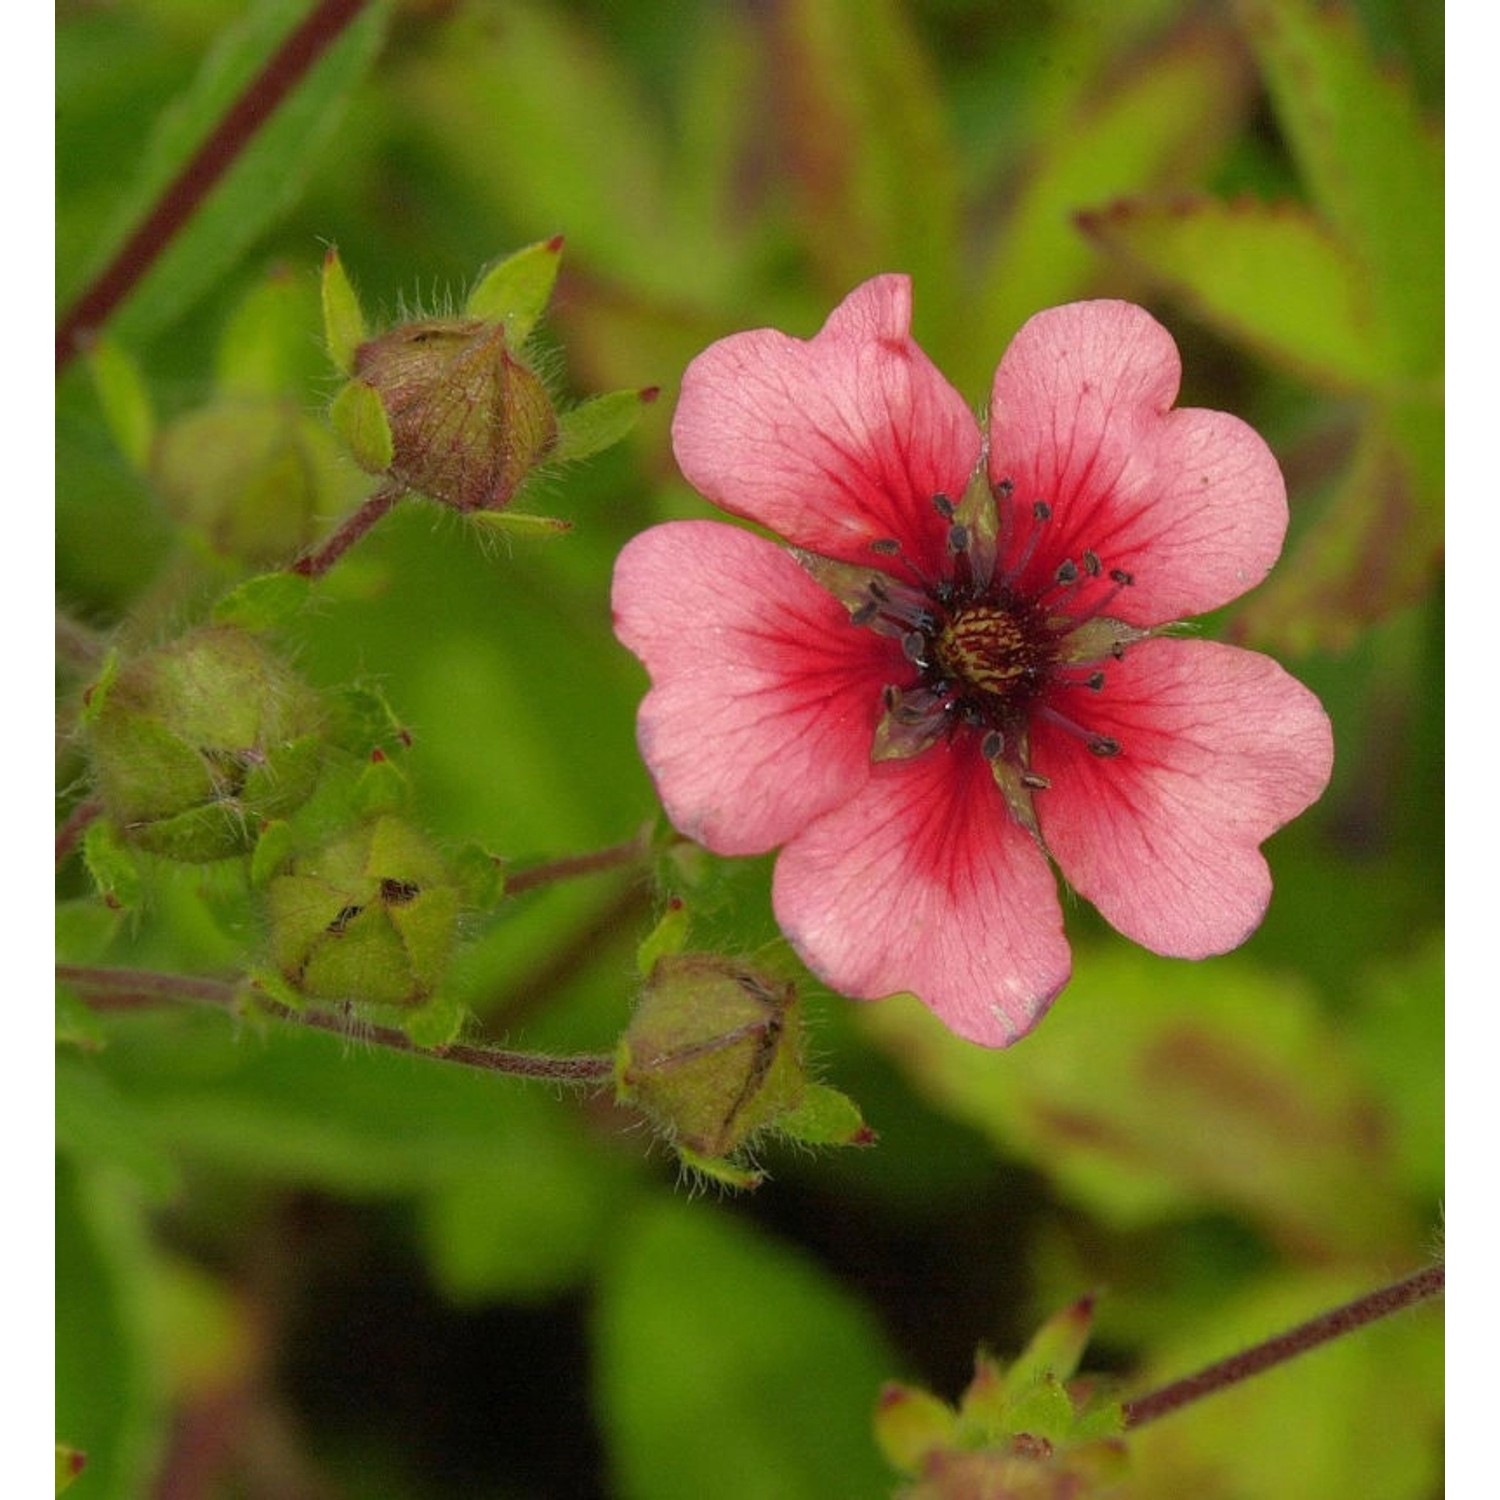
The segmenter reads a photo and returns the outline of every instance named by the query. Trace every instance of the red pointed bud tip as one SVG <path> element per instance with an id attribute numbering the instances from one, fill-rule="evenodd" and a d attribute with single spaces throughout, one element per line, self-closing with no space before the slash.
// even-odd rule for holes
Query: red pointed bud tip
<path id="1" fill-rule="evenodd" d="M 463 512 L 504 510 L 535 466 L 547 459 L 557 442 L 558 418 L 543 382 L 509 345 L 504 325 L 471 318 L 410 322 L 359 345 L 354 356 L 354 383 L 375 392 L 389 430 L 389 454 L 366 439 L 351 444 L 362 464 L 385 473 L 404 486 Z"/>
<path id="2" fill-rule="evenodd" d="M 284 981 L 300 995 L 311 1000 L 409 1008 L 431 1000 L 446 972 L 454 946 L 460 905 L 459 886 L 426 836 L 397 816 L 381 816 L 340 834 L 318 848 L 294 856 L 267 884 L 266 897 L 272 958 Z"/>
<path id="3" fill-rule="evenodd" d="M 194 864 L 248 853 L 263 822 L 287 816 L 305 801 L 317 781 L 323 757 L 324 709 L 320 699 L 256 634 L 225 624 L 197 629 L 168 645 L 119 664 L 112 660 L 102 677 L 86 691 L 82 724 L 95 784 L 107 818 L 127 843 L 154 854 Z"/>
<path id="4" fill-rule="evenodd" d="M 642 998 L 616 1053 L 617 1098 L 642 1110 L 669 1142 L 698 1159 L 723 1159 L 748 1146 L 756 1135 L 797 1111 L 806 1090 L 800 1009 L 794 986 L 747 966 L 712 954 L 686 953 L 659 956 L 647 977 Z"/>
<path id="5" fill-rule="evenodd" d="M 221 399 L 166 426 L 158 435 L 149 462 L 150 479 L 172 516 L 213 552 L 257 565 L 277 565 L 301 552 L 358 502 L 364 483 L 343 458 L 338 443 L 325 425 L 304 413 L 295 400 L 249 395 Z"/>
<path id="6" fill-rule="evenodd" d="M 84 1470 L 87 1461 L 84 1453 L 65 1444 L 55 1443 L 55 1494 L 61 1495 Z"/>
<path id="7" fill-rule="evenodd" d="M 877 1443 L 888 1463 L 903 1473 L 917 1475 L 932 1455 L 953 1445 L 956 1437 L 956 1415 L 948 1405 L 926 1390 L 896 1382 L 889 1382 L 881 1389 L 874 1416 L 874 1430 Z"/>

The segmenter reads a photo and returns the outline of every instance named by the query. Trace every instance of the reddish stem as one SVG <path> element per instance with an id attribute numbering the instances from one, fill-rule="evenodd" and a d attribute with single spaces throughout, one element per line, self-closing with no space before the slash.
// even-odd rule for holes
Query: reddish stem
<path id="1" fill-rule="evenodd" d="M 1443 1294 L 1446 1269 L 1441 1263 L 1340 1306 L 1260 1344 L 1240 1352 L 1124 1405 L 1126 1427 L 1136 1428 L 1397 1311 Z"/>
<path id="2" fill-rule="evenodd" d="M 104 809 L 99 799 L 86 799 L 75 806 L 57 831 L 55 838 L 55 865 L 59 868 L 71 854 L 88 828 Z"/>
<path id="3" fill-rule="evenodd" d="M 350 514 L 324 542 L 295 561 L 289 571 L 311 578 L 319 578 L 328 572 L 341 556 L 390 512 L 407 491 L 403 488 L 394 486 L 379 489 Z"/>
<path id="4" fill-rule="evenodd" d="M 280 1020 L 357 1038 L 386 1048 L 509 1075 L 578 1084 L 601 1082 L 612 1074 L 613 1059 L 605 1054 L 549 1055 L 461 1044 L 422 1049 L 397 1029 L 363 1024 L 343 1013 L 309 1010 L 301 1013 L 264 997 L 257 997 L 261 1008 Z M 247 993 L 247 986 L 226 981 L 145 971 L 58 964 L 56 978 L 74 987 L 92 1008 L 103 1011 L 132 1008 L 167 1001 L 188 1001 L 230 1009 Z"/>
<path id="5" fill-rule="evenodd" d="M 506 895 L 515 895 L 556 882 L 627 866 L 642 861 L 649 851 L 649 829 L 630 840 L 592 852 L 537 864 L 507 875 L 505 885 Z"/>
<path id="6" fill-rule="evenodd" d="M 56 333 L 56 368 L 60 373 L 141 280 L 271 114 L 365 6 L 369 0 L 320 0 L 285 40 L 207 136 L 110 263 L 66 313 Z"/>

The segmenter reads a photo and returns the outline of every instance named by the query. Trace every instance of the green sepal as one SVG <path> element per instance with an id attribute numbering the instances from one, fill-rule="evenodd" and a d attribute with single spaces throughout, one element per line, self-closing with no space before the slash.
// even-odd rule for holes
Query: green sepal
<path id="1" fill-rule="evenodd" d="M 85 865 L 101 897 L 108 905 L 117 909 L 132 909 L 140 903 L 143 889 L 143 878 L 139 861 L 114 824 L 109 819 L 99 818 L 89 827 L 83 839 L 82 851 Z"/>
<path id="2" fill-rule="evenodd" d="M 488 531 L 509 536 L 550 538 L 572 531 L 573 523 L 563 519 L 507 510 L 503 511 L 475 510 L 467 514 L 468 520 Z"/>
<path id="3" fill-rule="evenodd" d="M 1010 1434 L 1024 1434 L 1045 1439 L 1056 1447 L 1072 1440 L 1075 1419 L 1074 1408 L 1066 1390 L 1058 1379 L 1049 1373 L 1034 1380 L 1022 1390 L 1010 1396 L 1006 1404 L 1005 1425 Z"/>
<path id="4" fill-rule="evenodd" d="M 78 1477 L 84 1470 L 86 1463 L 86 1456 L 82 1451 L 56 1441 L 55 1448 L 56 1495 L 61 1495 Z"/>
<path id="5" fill-rule="evenodd" d="M 673 897 L 656 925 L 638 947 L 636 959 L 637 970 L 642 978 L 648 978 L 660 957 L 683 953 L 687 941 L 690 919 L 685 903 L 679 898 Z"/>
<path id="6" fill-rule="evenodd" d="M 339 740 L 361 755 L 366 755 L 378 748 L 385 754 L 404 750 L 410 746 L 410 732 L 379 687 L 369 683 L 355 683 L 339 689 L 336 695 L 340 723 Z"/>
<path id="7" fill-rule="evenodd" d="M 906 1474 L 915 1474 L 929 1454 L 950 1447 L 957 1440 L 957 1415 L 946 1403 L 924 1389 L 892 1381 L 881 1389 L 873 1421 L 875 1437 L 882 1454 L 893 1467 Z"/>
<path id="8" fill-rule="evenodd" d="M 257 968 L 250 971 L 246 976 L 251 988 L 263 995 L 269 1000 L 300 1014 L 306 1010 L 306 999 L 275 970 Z"/>
<path id="9" fill-rule="evenodd" d="M 588 458 L 618 443 L 637 425 L 644 407 L 657 399 L 659 387 L 650 387 L 638 390 L 620 390 L 593 397 L 559 415 L 557 441 L 550 458 L 562 461 L 570 461 Z"/>
<path id="10" fill-rule="evenodd" d="M 775 1129 L 781 1134 L 809 1145 L 854 1146 L 874 1145 L 877 1137 L 864 1120 L 856 1103 L 840 1091 L 821 1083 L 808 1082 L 799 1103 L 775 1119 Z"/>
<path id="11" fill-rule="evenodd" d="M 503 325 L 510 350 L 519 350 L 527 340 L 550 300 L 559 270 L 563 237 L 556 237 L 530 245 L 498 262 L 483 274 L 465 304 L 465 316 Z"/>
<path id="12" fill-rule="evenodd" d="M 336 247 L 330 247 L 325 256 L 322 273 L 321 294 L 325 341 L 331 361 L 345 376 L 353 374 L 356 350 L 368 337 L 365 319 L 356 294 L 339 257 Z"/>
<path id="13" fill-rule="evenodd" d="M 117 650 L 111 648 L 105 656 L 98 675 L 92 684 L 84 690 L 78 721 L 85 726 L 96 721 L 104 710 L 109 694 L 120 672 L 121 658 Z"/>
<path id="14" fill-rule="evenodd" d="M 1006 1389 L 1013 1397 L 1043 1375 L 1051 1375 L 1062 1381 L 1068 1380 L 1077 1370 L 1092 1331 L 1095 1297 L 1088 1293 L 1057 1313 L 1043 1324 L 1006 1373 Z"/>
<path id="15" fill-rule="evenodd" d="M 425 1049 L 443 1048 L 458 1040 L 462 1033 L 467 1017 L 467 1012 L 461 1003 L 452 997 L 440 995 L 402 1016 L 400 1026 L 414 1046 Z"/>
<path id="16" fill-rule="evenodd" d="M 93 1053 L 103 1048 L 106 1041 L 105 1033 L 100 1019 L 73 991 L 65 987 L 58 987 L 55 996 L 55 1014 L 54 1037 L 56 1043 L 73 1047 Z"/>
<path id="17" fill-rule="evenodd" d="M 91 893 L 57 903 L 54 915 L 54 946 L 58 961 L 76 963 L 93 963 L 103 961 L 108 950 L 120 933 L 124 918 L 121 912 L 105 905 Z"/>
<path id="18" fill-rule="evenodd" d="M 741 1166 L 727 1159 L 705 1157 L 679 1144 L 673 1148 L 684 1168 L 734 1191 L 753 1190 L 765 1182 L 765 1174 L 759 1170 Z"/>
<path id="19" fill-rule="evenodd" d="M 120 345 L 106 337 L 98 340 L 88 353 L 87 361 L 110 433 L 121 453 L 138 474 L 146 471 L 157 429 L 153 401 L 139 365 Z"/>
<path id="20" fill-rule="evenodd" d="M 400 766 L 381 753 L 363 768 L 354 791 L 354 804 L 358 814 L 372 816 L 402 811 L 407 804 L 410 794 L 410 781 Z"/>
<path id="21" fill-rule="evenodd" d="M 389 470 L 394 458 L 394 437 L 379 394 L 370 385 L 358 380 L 347 383 L 333 400 L 329 412 L 330 423 L 361 468 L 372 474 L 382 474 Z"/>
<path id="22" fill-rule="evenodd" d="M 503 866 L 496 856 L 476 842 L 470 840 L 449 853 L 447 862 L 450 874 L 465 906 L 477 911 L 487 911 L 498 905 L 503 898 L 506 884 Z"/>
<path id="23" fill-rule="evenodd" d="M 262 889 L 292 855 L 296 841 L 292 826 L 286 819 L 273 819 L 263 826 L 251 854 L 250 881 L 253 888 Z"/>
<path id="24" fill-rule="evenodd" d="M 301 612 L 311 592 L 311 581 L 304 576 L 287 571 L 257 575 L 244 582 L 217 601 L 213 608 L 212 617 L 214 624 L 239 627 L 253 632 L 273 630 L 287 625 Z"/>

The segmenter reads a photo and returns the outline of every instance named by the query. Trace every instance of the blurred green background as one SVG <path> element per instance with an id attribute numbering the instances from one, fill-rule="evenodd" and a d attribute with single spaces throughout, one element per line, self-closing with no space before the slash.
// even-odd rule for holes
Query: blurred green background
<path id="1" fill-rule="evenodd" d="M 1437 1255 L 1442 1174 L 1442 10 L 1421 1 L 907 1 L 414 0 L 370 7 L 125 305 L 109 332 L 140 365 L 162 422 L 202 408 L 225 383 L 225 327 L 266 288 L 306 336 L 279 378 L 313 416 L 339 385 L 320 350 L 316 268 L 334 242 L 371 310 L 452 307 L 487 260 L 531 241 L 566 234 L 563 273 L 543 335 L 558 390 L 662 386 L 627 444 L 529 489 L 521 504 L 573 522 L 566 539 L 488 543 L 432 505 L 399 509 L 328 578 L 285 642 L 311 682 L 377 684 L 415 738 L 408 762 L 421 818 L 445 846 L 474 840 L 518 862 L 626 840 L 657 812 L 632 734 L 645 676 L 609 632 L 609 569 L 623 541 L 656 520 L 709 513 L 674 471 L 667 431 L 681 369 L 710 340 L 752 325 L 809 335 L 855 282 L 884 270 L 913 274 L 918 340 L 977 407 L 1010 334 L 1038 308 L 1097 293 L 1142 301 L 1170 326 L 1184 353 L 1184 403 L 1234 410 L 1268 437 L 1287 473 L 1293 527 L 1280 570 L 1208 629 L 1274 654 L 1322 696 L 1334 721 L 1338 766 L 1323 803 L 1268 845 L 1277 890 L 1265 925 L 1238 953 L 1197 965 L 1152 958 L 1070 902 L 1076 978 L 1037 1033 L 1006 1054 L 957 1043 L 916 1005 L 859 1006 L 805 985 L 816 1056 L 881 1136 L 872 1151 L 764 1153 L 771 1180 L 752 1196 L 698 1193 L 625 1111 L 318 1033 L 179 1010 L 91 1018 L 66 1005 L 58 1060 L 57 1437 L 89 1452 L 78 1500 L 136 1497 L 867 1497 L 895 1488 L 869 1432 L 880 1382 L 898 1376 L 956 1396 L 979 1343 L 1012 1352 L 1047 1313 L 1091 1287 L 1102 1292 L 1088 1365 L 1144 1391 Z M 1131 1497 L 1421 1500 L 1440 1493 L 1441 1317 L 1430 1310 L 1397 1319 L 1143 1431 L 1132 1443 Z M 57 8 L 58 305 L 69 304 L 304 6 L 294 0 L 64 0 Z M 488 1038 L 533 1049 L 607 1050 L 628 1018 L 657 895 L 623 873 L 523 895 L 469 930 L 453 986 Z M 120 451 L 81 361 L 59 383 L 58 590 L 69 617 L 136 643 L 165 639 L 249 569 L 208 557 Z M 259 913 L 239 866 L 156 867 L 132 910 L 107 911 L 74 860 L 59 874 L 59 952 L 65 960 L 228 975 L 259 955 Z M 694 945 L 748 955 L 773 943 L 768 860 L 705 864 L 690 893 Z M 73 726 L 82 681 L 61 670 L 60 819 L 87 791 Z"/>

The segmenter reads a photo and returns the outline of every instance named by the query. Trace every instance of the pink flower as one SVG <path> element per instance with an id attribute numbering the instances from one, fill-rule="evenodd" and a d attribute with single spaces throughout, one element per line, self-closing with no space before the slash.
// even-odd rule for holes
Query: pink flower
<path id="1" fill-rule="evenodd" d="M 615 629 L 654 681 L 639 714 L 639 744 L 671 820 L 684 833 L 724 856 L 781 849 L 772 887 L 776 918 L 806 964 L 833 988 L 858 999 L 912 991 L 959 1035 L 1003 1047 L 1032 1028 L 1071 975 L 1060 905 L 1049 862 L 1121 932 L 1159 954 L 1200 958 L 1236 947 L 1259 925 L 1271 890 L 1260 842 L 1319 797 L 1331 773 L 1332 733 L 1318 700 L 1265 655 L 1164 632 L 1170 622 L 1223 605 L 1259 582 L 1279 554 L 1287 520 L 1284 482 L 1265 442 L 1233 415 L 1173 407 L 1181 366 L 1172 337 L 1141 308 L 1115 300 L 1078 303 L 1039 313 L 1019 332 L 996 372 L 986 431 L 910 336 L 910 280 L 887 274 L 856 288 L 810 342 L 759 329 L 716 342 L 687 368 L 672 432 L 683 474 L 711 502 L 785 536 L 790 548 L 716 521 L 674 522 L 649 529 L 624 548 L 614 578 Z"/>

